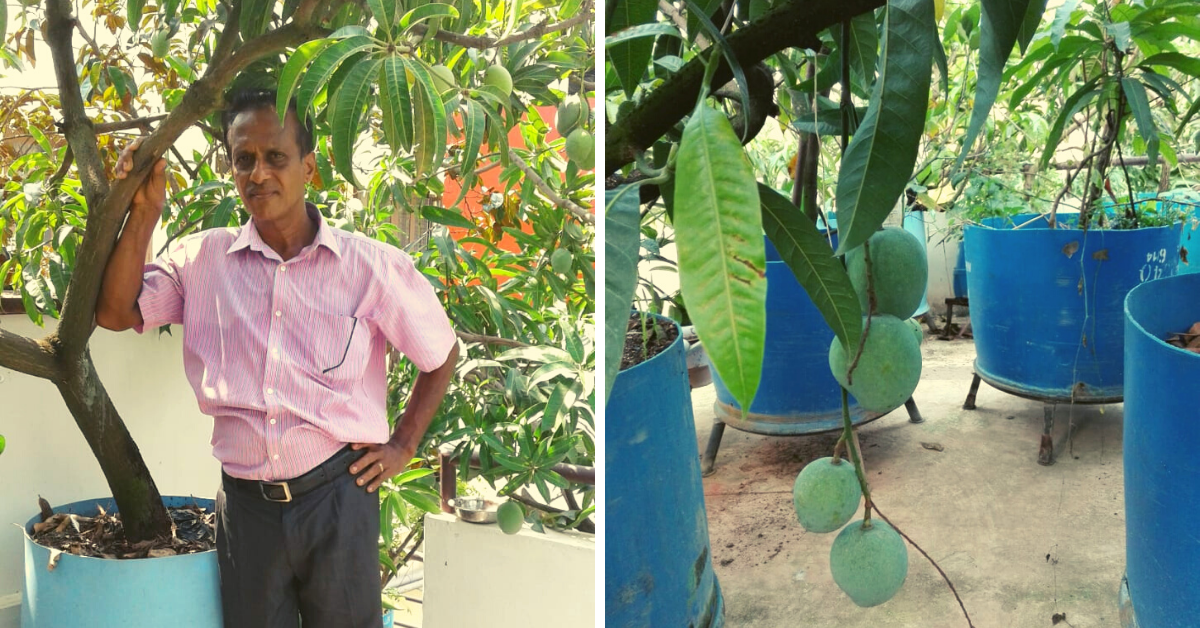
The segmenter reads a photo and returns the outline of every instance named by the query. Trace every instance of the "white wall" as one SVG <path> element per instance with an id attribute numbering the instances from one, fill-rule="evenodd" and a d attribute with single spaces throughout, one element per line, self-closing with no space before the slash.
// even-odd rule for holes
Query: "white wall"
<path id="1" fill-rule="evenodd" d="M 516 535 L 505 535 L 497 526 L 461 522 L 451 514 L 426 515 L 425 524 L 425 584 L 422 609 L 424 628 L 456 628 L 482 626 L 493 628 L 525 628 L 529 626 L 593 626 L 595 612 L 595 537 L 581 533 L 533 532 L 527 525 Z"/>
<path id="2" fill-rule="evenodd" d="M 929 270 L 927 301 L 931 312 L 936 315 L 942 315 L 946 313 L 945 299 L 953 297 L 953 272 L 960 244 L 961 230 L 954 234 L 950 234 L 948 220 L 946 212 L 925 211 L 926 221 L 927 255 Z M 960 308 L 956 308 L 956 317 L 965 313 Z"/>
<path id="3" fill-rule="evenodd" d="M 55 505 L 111 495 L 97 463 L 54 386 L 47 382 L 0 367 L 0 432 L 8 441 L 0 461 L 0 545 L 0 628 L 17 628 L 19 621 L 19 594 L 24 580 L 22 533 L 19 527 L 36 513 L 39 494 Z M 92 355 L 103 382 L 141 451 L 161 493 L 213 498 L 219 483 L 220 466 L 210 453 L 212 419 L 198 412 L 194 395 L 183 374 L 180 327 L 172 327 L 173 337 L 152 331 L 140 336 L 131 331 L 118 334 L 98 329 L 91 342 Z M 0 328 L 38 338 L 49 331 L 38 328 L 23 315 L 0 316 Z"/>

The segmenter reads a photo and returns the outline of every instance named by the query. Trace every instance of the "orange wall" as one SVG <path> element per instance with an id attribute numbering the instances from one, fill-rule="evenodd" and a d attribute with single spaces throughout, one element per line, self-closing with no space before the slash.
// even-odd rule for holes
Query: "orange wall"
<path id="1" fill-rule="evenodd" d="M 476 180 L 474 187 L 468 191 L 458 207 L 464 217 L 477 224 L 487 219 L 483 206 L 487 201 L 482 191 L 485 187 L 489 190 L 488 197 L 494 191 L 504 194 L 500 178 L 503 168 L 495 167 L 481 174 Z M 462 180 L 446 177 L 444 184 L 443 205 L 449 208 L 460 194 Z M 550 128 L 546 140 L 551 141 L 560 137 L 553 124 L 556 111 L 554 106 L 537 107 L 538 113 Z M 508 138 L 511 148 L 525 148 L 524 139 L 517 126 L 510 130 Z M 519 248 L 513 236 L 505 234 L 497 246 L 505 250 L 516 252 Z M 456 241 L 468 235 L 479 235 L 475 231 L 459 227 L 448 227 L 450 234 Z M 482 247 L 473 243 L 466 243 L 463 247 L 476 253 L 481 252 Z M 527 233 L 532 232 L 532 227 L 523 222 L 519 227 Z M 451 138 L 451 143 L 462 143 L 461 138 Z M 565 160 L 565 150 L 560 152 Z M 483 146 L 481 153 L 488 148 Z M 594 212 L 594 205 L 590 209 Z"/>

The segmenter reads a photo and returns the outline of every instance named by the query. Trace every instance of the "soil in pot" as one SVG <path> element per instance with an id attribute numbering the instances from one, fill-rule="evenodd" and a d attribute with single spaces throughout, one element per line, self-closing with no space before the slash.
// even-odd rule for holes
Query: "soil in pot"
<path id="1" fill-rule="evenodd" d="M 627 326 L 620 370 L 624 370 L 648 360 L 665 350 L 675 341 L 679 332 L 677 326 L 668 320 L 661 320 L 654 317 L 633 313 L 630 317 Z"/>
<path id="2" fill-rule="evenodd" d="M 114 559 L 150 558 L 197 553 L 215 549 L 215 513 L 199 506 L 169 507 L 168 512 L 173 522 L 172 535 L 168 538 L 161 538 L 132 543 L 126 541 L 119 513 L 107 513 L 101 508 L 96 516 L 90 517 L 64 513 L 54 514 L 46 500 L 39 499 L 42 515 L 40 523 L 34 524 L 31 538 L 39 545 L 78 556 Z"/>

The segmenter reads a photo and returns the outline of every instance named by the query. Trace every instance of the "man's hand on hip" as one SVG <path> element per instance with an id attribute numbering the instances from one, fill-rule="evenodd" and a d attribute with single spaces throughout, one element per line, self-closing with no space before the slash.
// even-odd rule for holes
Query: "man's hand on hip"
<path id="1" fill-rule="evenodd" d="M 366 452 L 350 466 L 349 473 L 359 476 L 356 481 L 359 486 L 365 486 L 368 492 L 375 492 L 384 481 L 397 475 L 405 470 L 415 454 L 415 446 L 398 443 L 394 439 L 385 444 L 375 444 L 355 443 L 351 445 L 353 450 Z"/>

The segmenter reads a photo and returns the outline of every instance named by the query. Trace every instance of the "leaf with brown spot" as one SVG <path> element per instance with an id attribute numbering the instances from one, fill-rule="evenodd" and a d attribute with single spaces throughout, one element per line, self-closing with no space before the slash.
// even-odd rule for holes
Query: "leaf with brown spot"
<path id="1" fill-rule="evenodd" d="M 1093 259 L 1099 261 L 1107 261 L 1109 258 L 1108 253 L 1108 249 L 1102 249 L 1091 254 Z"/>
<path id="2" fill-rule="evenodd" d="M 1069 258 L 1072 258 L 1075 253 L 1079 248 L 1079 241 L 1072 241 L 1065 245 L 1062 249 L 1063 254 Z"/>

